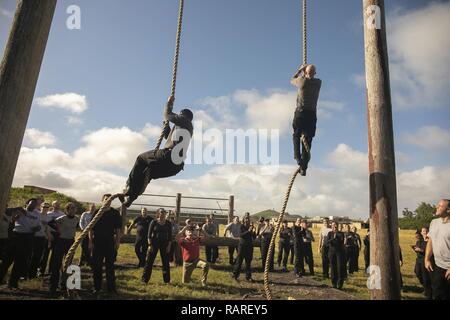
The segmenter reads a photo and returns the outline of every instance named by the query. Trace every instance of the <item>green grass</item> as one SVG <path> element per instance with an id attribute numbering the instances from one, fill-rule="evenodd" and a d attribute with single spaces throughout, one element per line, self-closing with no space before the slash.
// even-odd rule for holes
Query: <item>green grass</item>
<path id="1" fill-rule="evenodd" d="M 246 294 L 259 294 L 263 288 L 261 283 L 248 283 L 242 280 L 239 285 L 230 278 L 231 268 L 228 264 L 228 253 L 227 248 L 220 248 L 220 261 L 215 268 L 210 269 L 207 288 L 202 287 L 200 283 L 201 269 L 194 271 L 191 284 L 185 285 L 181 284 L 182 267 L 171 267 L 171 284 L 163 284 L 161 266 L 159 255 L 156 260 L 156 264 L 149 285 L 141 284 L 142 269 L 128 267 L 116 269 L 118 296 L 110 296 L 106 293 L 99 296 L 100 299 L 179 299 L 241 299 Z M 404 263 L 402 270 L 405 291 L 401 294 L 404 299 L 423 299 L 420 285 L 414 273 L 415 253 L 410 249 L 410 245 L 414 243 L 414 231 L 400 231 L 400 242 L 403 253 Z M 343 290 L 359 299 L 369 299 L 369 292 L 366 286 L 366 276 L 361 269 L 358 273 L 350 275 L 344 286 Z M 122 244 L 119 250 L 119 265 L 135 265 L 137 261 L 132 244 Z M 321 278 L 321 260 L 317 252 L 317 242 L 314 242 L 313 249 L 316 275 L 314 279 L 321 283 L 330 285 L 330 280 Z M 259 248 L 255 248 L 252 266 L 258 270 L 254 272 L 255 279 L 262 280 L 260 253 Z M 90 273 L 84 273 L 82 282 L 83 298 L 92 298 L 88 293 L 92 288 L 92 281 Z M 47 286 L 43 284 L 41 280 L 23 281 L 20 286 L 27 289 L 36 290 L 46 290 Z M 360 267 L 364 265 L 363 256 L 361 252 L 359 263 Z M 319 229 L 313 229 L 314 234 L 317 240 Z M 79 251 L 73 261 L 78 262 Z M 366 232 L 362 230 L 360 234 L 363 238 Z M 200 250 L 204 260 L 204 250 Z M 288 266 L 291 272 L 294 266 Z M 292 271 L 288 276 L 293 276 Z"/>

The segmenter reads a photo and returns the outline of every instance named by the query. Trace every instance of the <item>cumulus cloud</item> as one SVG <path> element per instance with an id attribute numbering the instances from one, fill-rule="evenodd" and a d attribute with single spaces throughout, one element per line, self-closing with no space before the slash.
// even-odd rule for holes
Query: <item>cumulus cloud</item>
<path id="1" fill-rule="evenodd" d="M 39 97 L 35 99 L 36 104 L 41 107 L 48 108 L 53 108 L 66 110 L 72 113 L 76 114 L 80 114 L 88 109 L 88 104 L 86 96 L 75 93 L 66 93 L 62 94 L 47 95 L 43 97 Z"/>
<path id="2" fill-rule="evenodd" d="M 47 146 L 51 146 L 55 144 L 57 140 L 55 136 L 52 133 L 48 132 L 44 132 L 37 129 L 31 128 L 25 130 L 23 145 L 24 144 L 25 146 L 34 147 Z"/>
<path id="3" fill-rule="evenodd" d="M 450 47 L 450 38 L 447 33 L 450 28 L 450 2 L 430 2 L 427 6 L 406 12 L 399 10 L 388 19 L 388 40 L 391 62 L 390 66 L 393 97 L 394 104 L 400 108 L 432 108 L 445 106 L 450 98 L 450 64 L 450 51 L 445 49 Z"/>
<path id="4" fill-rule="evenodd" d="M 157 126 L 150 123 L 147 123 L 141 132 L 145 137 L 155 139 L 159 138 L 161 131 L 161 125 Z"/>
<path id="5" fill-rule="evenodd" d="M 427 150 L 436 151 L 446 151 L 450 145 L 450 131 L 436 126 L 426 126 L 419 128 L 418 132 L 412 133 L 405 133 L 403 136 L 403 140 L 407 143 L 414 145 Z"/>
<path id="6" fill-rule="evenodd" d="M 84 121 L 80 118 L 76 116 L 67 116 L 66 119 L 68 124 L 72 126 L 77 126 L 82 125 Z"/>

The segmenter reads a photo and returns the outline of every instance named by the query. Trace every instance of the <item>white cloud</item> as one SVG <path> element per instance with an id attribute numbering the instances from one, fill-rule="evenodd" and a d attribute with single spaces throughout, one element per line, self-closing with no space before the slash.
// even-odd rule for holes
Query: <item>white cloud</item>
<path id="1" fill-rule="evenodd" d="M 48 132 L 44 132 L 37 129 L 31 128 L 25 131 L 23 144 L 26 146 L 32 147 L 51 146 L 55 144 L 57 139 L 56 138 L 52 133 Z"/>
<path id="2" fill-rule="evenodd" d="M 160 125 L 161 126 L 154 125 L 150 123 L 146 123 L 148 124 L 145 124 L 144 128 L 141 132 L 145 137 L 155 139 L 159 138 L 161 132 L 162 126 Z"/>
<path id="3" fill-rule="evenodd" d="M 11 18 L 13 17 L 14 13 L 8 10 L 4 9 L 0 7 L 0 15 L 3 16 Z"/>
<path id="4" fill-rule="evenodd" d="M 77 126 L 82 125 L 84 121 L 80 118 L 76 116 L 67 116 L 66 119 L 68 124 L 72 126 Z"/>
<path id="5" fill-rule="evenodd" d="M 450 51 L 446 49 L 450 47 L 450 38 L 447 33 L 450 28 L 450 2 L 431 2 L 425 7 L 406 12 L 399 11 L 388 18 L 388 28 L 389 32 L 388 36 L 389 52 L 391 61 L 390 66 L 393 98 L 394 104 L 400 108 L 430 108 L 446 106 L 450 98 L 450 63 Z"/>
<path id="6" fill-rule="evenodd" d="M 44 97 L 38 97 L 35 101 L 38 106 L 48 108 L 52 108 L 63 109 L 75 114 L 80 114 L 88 109 L 88 104 L 86 96 L 75 93 L 66 93 L 60 94 L 48 95 Z"/>
<path id="7" fill-rule="evenodd" d="M 129 170 L 139 154 L 148 149 L 147 138 L 141 133 L 135 132 L 126 127 L 120 128 L 104 128 L 88 134 L 81 139 L 86 145 L 74 151 L 74 163 L 92 168 L 98 167 L 105 168 L 117 168 L 125 170 Z"/>
<path id="8" fill-rule="evenodd" d="M 448 151 L 450 144 L 450 131 L 436 126 L 425 126 L 420 128 L 417 132 L 413 133 L 405 133 L 403 136 L 403 140 L 407 143 L 414 145 L 427 150 L 439 151 Z"/>

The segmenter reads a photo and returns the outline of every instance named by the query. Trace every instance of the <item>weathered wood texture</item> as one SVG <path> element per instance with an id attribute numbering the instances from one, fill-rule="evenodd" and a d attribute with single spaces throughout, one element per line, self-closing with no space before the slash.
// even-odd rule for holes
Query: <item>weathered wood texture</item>
<path id="1" fill-rule="evenodd" d="M 17 2 L 17 7 L 3 59 L 0 66 L 0 170 L 1 174 L 0 185 L 0 216 L 2 215 L 8 199 L 23 138 L 35 90 L 56 4 L 56 0 L 37 1 L 33 0 L 21 0 Z"/>
<path id="2" fill-rule="evenodd" d="M 367 91 L 368 139 L 369 148 L 368 155 L 369 159 L 370 189 L 370 257 L 371 265 L 379 267 L 380 273 L 375 275 L 379 280 L 381 285 L 379 289 L 371 289 L 371 299 L 384 300 L 400 299 L 399 239 L 398 232 L 398 222 L 394 144 L 392 111 L 386 31 L 385 8 L 383 0 L 363 0 L 366 81 Z M 376 26 L 378 19 L 380 25 Z"/>

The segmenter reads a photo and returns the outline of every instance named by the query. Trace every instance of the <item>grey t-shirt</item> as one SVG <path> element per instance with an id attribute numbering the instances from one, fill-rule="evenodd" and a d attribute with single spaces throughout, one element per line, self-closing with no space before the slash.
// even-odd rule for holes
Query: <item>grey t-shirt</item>
<path id="1" fill-rule="evenodd" d="M 38 211 L 28 211 L 27 210 L 26 215 L 21 214 L 15 222 L 13 231 L 17 233 L 21 233 L 24 234 L 29 233 L 34 234 L 41 225 L 40 219 L 40 215 Z"/>
<path id="2" fill-rule="evenodd" d="M 241 223 L 234 224 L 236 223 L 231 223 L 226 227 L 227 231 L 227 237 L 231 237 L 238 238 L 240 237 L 241 229 Z"/>
<path id="3" fill-rule="evenodd" d="M 206 234 L 214 236 L 217 234 L 217 227 L 214 223 L 210 224 L 206 224 L 206 222 L 202 227 L 203 230 Z"/>
<path id="4" fill-rule="evenodd" d="M 56 222 L 59 228 L 60 238 L 63 239 L 73 239 L 75 238 L 76 228 L 79 222 L 79 218 L 75 215 L 72 219 L 66 215 L 56 218 Z"/>
<path id="5" fill-rule="evenodd" d="M 317 104 L 319 96 L 321 86 L 322 82 L 320 79 L 312 78 L 314 79 L 308 79 L 299 77 L 299 78 L 294 79 L 295 84 L 298 88 L 297 101 L 297 110 L 301 111 L 305 110 L 306 111 L 312 111 L 317 112 Z"/>
<path id="6" fill-rule="evenodd" d="M 429 231 L 428 237 L 432 240 L 432 246 L 434 258 L 435 262 L 437 266 L 446 270 L 450 268 L 450 222 L 444 223 L 442 218 L 438 218 L 431 221 Z"/>

